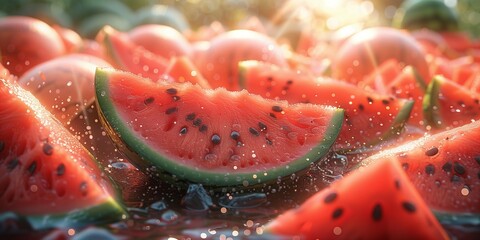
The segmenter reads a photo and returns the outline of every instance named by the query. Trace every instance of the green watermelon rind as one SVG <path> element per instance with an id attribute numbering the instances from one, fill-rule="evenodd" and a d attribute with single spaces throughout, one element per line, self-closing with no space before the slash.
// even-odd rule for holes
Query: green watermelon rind
<path id="1" fill-rule="evenodd" d="M 67 228 L 72 228 L 95 224 L 109 223 L 127 218 L 127 214 L 124 207 L 116 201 L 113 197 L 109 197 L 102 203 L 90 207 L 74 210 L 66 213 L 52 214 L 35 215 L 19 216 L 25 219 L 29 222 L 33 229 L 43 229 L 55 227 L 64 229 Z"/>
<path id="2" fill-rule="evenodd" d="M 459 31 L 459 21 L 458 16 L 454 10 L 443 3 L 443 1 L 435 0 L 427 0 L 425 1 L 406 1 L 396 15 L 393 22 L 395 27 L 412 30 L 416 30 L 426 28 L 439 32 L 452 31 Z"/>
<path id="3" fill-rule="evenodd" d="M 343 121 L 344 113 L 344 109 L 336 109 L 330 122 L 330 127 L 326 130 L 324 139 L 315 147 L 302 157 L 288 164 L 265 171 L 252 172 L 246 173 L 236 173 L 232 172 L 224 173 L 211 172 L 192 168 L 188 166 L 177 164 L 173 161 L 163 156 L 143 142 L 127 125 L 122 119 L 110 99 L 109 86 L 109 73 L 116 70 L 97 68 L 95 79 L 95 88 L 97 96 L 96 101 L 98 108 L 99 114 L 103 120 L 102 122 L 108 130 L 110 135 L 114 134 L 113 139 L 120 145 L 125 145 L 128 150 L 133 153 L 125 153 L 130 156 L 138 156 L 141 162 L 145 162 L 143 167 L 153 166 L 167 172 L 173 176 L 173 178 L 203 184 L 207 186 L 216 186 L 220 187 L 237 186 L 251 186 L 263 183 L 267 183 L 300 171 L 307 168 L 312 164 L 326 155 L 329 151 L 336 139 L 340 131 Z"/>
<path id="4" fill-rule="evenodd" d="M 472 213 L 454 213 L 436 210 L 435 209 L 431 209 L 433 213 L 440 223 L 448 225 L 469 225 L 480 226 L 480 214 Z"/>
<path id="5" fill-rule="evenodd" d="M 422 105 L 423 113 L 426 126 L 430 126 L 436 128 L 442 128 L 442 122 L 441 117 L 439 111 L 440 110 L 439 101 L 442 77 L 443 76 L 435 76 L 432 80 L 427 87 L 423 100 Z"/>

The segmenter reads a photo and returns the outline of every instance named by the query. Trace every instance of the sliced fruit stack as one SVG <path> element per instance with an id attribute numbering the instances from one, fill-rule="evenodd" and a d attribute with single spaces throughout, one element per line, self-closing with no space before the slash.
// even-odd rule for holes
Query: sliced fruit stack
<path id="1" fill-rule="evenodd" d="M 7 17 L 0 19 L 0 45 L 3 66 L 0 74 L 0 212 L 12 211 L 28 220 L 35 228 L 66 227 L 119 220 L 128 217 L 114 185 L 101 170 L 111 163 L 109 156 L 120 154 L 151 178 L 168 183 L 180 189 L 192 184 L 200 184 L 212 192 L 252 191 L 277 185 L 283 180 L 321 169 L 332 154 L 345 154 L 348 160 L 346 176 L 317 193 L 300 206 L 280 215 L 265 226 L 265 233 L 281 236 L 311 239 L 445 239 L 449 237 L 441 226 L 452 221 L 478 226 L 480 222 L 480 140 L 479 52 L 474 41 L 461 34 L 448 11 L 439 1 L 423 1 L 441 14 L 439 19 L 417 9 L 420 4 L 405 5 L 406 11 L 399 29 L 387 27 L 361 29 L 345 38 L 308 37 L 307 30 L 302 31 L 302 47 L 289 46 L 271 37 L 267 27 L 257 21 L 248 28 L 229 30 L 226 26 L 212 24 L 196 31 L 178 30 L 158 23 L 167 12 L 166 8 L 144 9 L 143 25 L 122 27 L 90 24 L 84 28 L 95 28 L 95 39 L 83 39 L 71 29 L 54 28 L 37 19 L 22 17 Z M 90 137 L 107 136 L 115 143 L 86 140 L 94 124 L 97 129 Z M 99 122 L 89 123 L 92 109 L 98 110 Z M 81 10 L 78 14 L 88 15 L 91 8 L 74 5 Z M 329 46 L 320 54 L 313 54 L 318 46 Z M 34 48 L 22 43 L 37 40 Z"/>

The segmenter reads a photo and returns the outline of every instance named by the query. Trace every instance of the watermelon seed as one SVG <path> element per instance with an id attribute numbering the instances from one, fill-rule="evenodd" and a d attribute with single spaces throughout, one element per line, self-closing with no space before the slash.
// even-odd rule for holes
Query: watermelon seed
<path id="1" fill-rule="evenodd" d="M 28 171 L 30 175 L 33 175 L 36 169 L 37 165 L 36 161 L 33 161 L 28 168 Z"/>
<path id="2" fill-rule="evenodd" d="M 220 144 L 221 140 L 220 136 L 216 134 L 213 134 L 211 138 L 212 143 L 215 145 L 216 145 Z"/>
<path id="3" fill-rule="evenodd" d="M 426 155 L 431 157 L 432 156 L 436 155 L 439 151 L 437 147 L 432 147 L 432 148 L 426 151 L 425 153 Z"/>
<path id="4" fill-rule="evenodd" d="M 266 138 L 264 139 L 266 139 L 266 143 L 269 145 L 273 145 L 273 143 L 270 139 Z"/>
<path id="5" fill-rule="evenodd" d="M 477 176 L 480 180 L 480 170 L 477 174 Z"/>
<path id="6" fill-rule="evenodd" d="M 0 141 L 0 152 L 2 152 L 3 151 L 5 147 L 5 143 L 2 141 Z"/>
<path id="7" fill-rule="evenodd" d="M 434 165 L 430 164 L 428 164 L 425 168 L 425 173 L 431 176 L 435 173 L 435 169 Z"/>
<path id="8" fill-rule="evenodd" d="M 230 135 L 230 137 L 234 140 L 238 140 L 240 136 L 240 133 L 236 131 L 232 131 Z"/>
<path id="9" fill-rule="evenodd" d="M 145 105 L 148 105 L 154 102 L 155 98 L 154 100 L 154 97 L 149 97 L 145 99 L 144 102 Z"/>
<path id="10" fill-rule="evenodd" d="M 168 88 L 167 90 L 166 88 L 166 93 L 172 95 L 176 95 L 177 93 L 177 89 L 173 88 Z"/>
<path id="11" fill-rule="evenodd" d="M 453 166 L 454 171 L 458 174 L 463 175 L 465 173 L 465 169 L 464 166 L 457 162 L 455 162 Z"/>
<path id="12" fill-rule="evenodd" d="M 268 76 L 267 79 L 267 81 L 272 82 L 273 81 L 273 77 L 272 76 Z"/>
<path id="13" fill-rule="evenodd" d="M 338 219 L 343 213 L 343 209 L 341 208 L 337 208 L 337 210 L 336 208 L 332 214 L 332 219 Z"/>
<path id="14" fill-rule="evenodd" d="M 197 127 L 201 125 L 202 121 L 202 119 L 198 118 L 193 121 L 193 125 Z"/>
<path id="15" fill-rule="evenodd" d="M 414 204 L 410 202 L 405 201 L 403 202 L 402 203 L 402 207 L 408 212 L 412 213 L 416 211 L 416 208 Z"/>
<path id="16" fill-rule="evenodd" d="M 43 151 L 45 155 L 51 156 L 53 153 L 53 146 L 51 145 L 47 142 L 45 142 L 43 146 Z"/>
<path id="17" fill-rule="evenodd" d="M 199 131 L 202 132 L 206 132 L 208 128 L 207 125 L 203 124 L 199 127 Z"/>
<path id="18" fill-rule="evenodd" d="M 461 178 L 459 176 L 455 175 L 453 175 L 451 179 L 451 182 L 461 182 Z"/>
<path id="19" fill-rule="evenodd" d="M 409 164 L 407 163 L 402 163 L 402 167 L 404 170 L 408 170 L 409 166 Z"/>
<path id="20" fill-rule="evenodd" d="M 362 111 L 364 110 L 364 105 L 363 104 L 359 104 L 358 107 L 359 110 Z"/>
<path id="21" fill-rule="evenodd" d="M 372 217 L 374 221 L 380 221 L 382 217 L 382 208 L 380 204 L 376 204 L 373 209 L 372 213 Z"/>
<path id="22" fill-rule="evenodd" d="M 87 183 L 84 181 L 80 183 L 80 190 L 83 196 L 86 196 L 87 192 Z"/>
<path id="23" fill-rule="evenodd" d="M 250 126 L 249 131 L 250 133 L 256 136 L 259 136 L 259 133 L 255 128 L 251 127 Z"/>
<path id="24" fill-rule="evenodd" d="M 452 170 L 452 166 L 451 162 L 447 162 L 442 166 L 442 170 L 446 172 L 446 173 L 450 173 Z"/>
<path id="25" fill-rule="evenodd" d="M 371 104 L 375 101 L 370 97 L 367 97 L 367 100 L 369 104 Z"/>
<path id="26" fill-rule="evenodd" d="M 271 116 L 269 117 L 276 118 L 276 115 L 273 113 L 268 114 Z"/>
<path id="27" fill-rule="evenodd" d="M 258 126 L 259 126 L 261 132 L 263 132 L 267 130 L 267 126 L 263 123 L 262 122 L 258 122 Z"/>
<path id="28" fill-rule="evenodd" d="M 179 134 L 182 135 L 183 135 L 187 133 L 188 132 L 188 128 L 185 126 L 184 126 L 180 129 Z"/>
<path id="29" fill-rule="evenodd" d="M 335 192 L 333 192 L 329 194 L 324 198 L 324 203 L 328 204 L 329 203 L 333 202 L 337 197 L 337 193 Z"/>
<path id="30" fill-rule="evenodd" d="M 57 176 L 63 176 L 65 172 L 65 165 L 62 163 L 58 165 L 56 171 Z"/>
<path id="31" fill-rule="evenodd" d="M 187 120 L 185 121 L 190 121 L 194 120 L 196 116 L 195 113 L 191 113 L 187 115 L 185 119 Z"/>
<path id="32" fill-rule="evenodd" d="M 385 105 L 388 105 L 390 103 L 389 100 L 385 99 L 383 101 L 382 99 L 382 103 Z"/>
<path id="33" fill-rule="evenodd" d="M 275 105 L 276 106 L 272 106 L 272 111 L 277 112 L 282 112 L 283 111 L 282 107 Z"/>
<path id="34" fill-rule="evenodd" d="M 7 163 L 7 168 L 10 172 L 11 171 L 19 165 L 20 163 L 18 159 L 19 158 L 15 158 L 11 160 Z"/>
<path id="35" fill-rule="evenodd" d="M 394 181 L 396 182 L 393 184 L 395 184 L 395 188 L 399 190 L 400 188 L 400 182 L 398 179 Z"/>
<path id="36" fill-rule="evenodd" d="M 172 108 L 168 108 L 165 112 L 165 114 L 169 115 L 178 111 L 178 108 L 176 107 L 170 107 Z"/>

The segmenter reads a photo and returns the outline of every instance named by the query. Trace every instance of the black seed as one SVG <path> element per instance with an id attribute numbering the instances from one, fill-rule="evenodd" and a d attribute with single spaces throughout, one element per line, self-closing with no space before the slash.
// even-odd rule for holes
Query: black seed
<path id="1" fill-rule="evenodd" d="M 267 127 L 264 123 L 260 122 L 259 121 L 258 125 L 260 129 L 261 132 L 262 130 L 262 132 L 267 130 Z"/>
<path id="2" fill-rule="evenodd" d="M 239 132 L 235 131 L 232 131 L 230 135 L 231 138 L 235 140 L 238 140 L 240 136 Z"/>
<path id="3" fill-rule="evenodd" d="M 451 162 L 447 162 L 442 166 L 442 170 L 446 172 L 446 173 L 450 173 L 452 170 L 452 166 Z"/>
<path id="4" fill-rule="evenodd" d="M 81 192 L 83 196 L 87 195 L 87 188 L 88 186 L 86 182 L 81 182 L 79 187 Z"/>
<path id="5" fill-rule="evenodd" d="M 186 134 L 188 131 L 188 130 L 187 126 L 183 126 L 180 130 L 179 133 L 182 135 Z"/>
<path id="6" fill-rule="evenodd" d="M 338 219 L 343 214 L 343 210 L 342 208 L 338 208 L 334 210 L 332 214 L 332 219 Z"/>
<path id="7" fill-rule="evenodd" d="M 372 217 L 374 221 L 380 221 L 382 217 L 382 208 L 380 204 L 376 204 L 373 209 L 372 212 Z"/>
<path id="8" fill-rule="evenodd" d="M 57 176 L 63 176 L 65 173 L 65 169 L 66 171 L 65 165 L 62 163 L 60 163 L 57 167 L 56 172 Z"/>
<path id="9" fill-rule="evenodd" d="M 289 80 L 285 83 L 288 85 L 291 85 L 293 82 L 293 80 Z"/>
<path id="10" fill-rule="evenodd" d="M 199 131 L 202 132 L 206 132 L 208 128 L 207 125 L 203 124 L 199 127 Z"/>
<path id="11" fill-rule="evenodd" d="M 371 97 L 367 97 L 367 100 L 369 104 L 373 103 L 374 101 Z"/>
<path id="12" fill-rule="evenodd" d="M 478 156 L 474 157 L 474 158 L 478 165 L 480 165 L 480 156 Z M 1 148 L 0 151 L 1 153 Z"/>
<path id="13" fill-rule="evenodd" d="M 466 171 L 464 166 L 457 162 L 455 162 L 453 166 L 454 171 L 458 174 L 461 175 L 463 175 L 465 172 Z"/>
<path id="14" fill-rule="evenodd" d="M 170 107 L 172 108 L 168 108 L 165 112 L 165 114 L 169 115 L 170 114 L 174 113 L 178 111 L 178 108 L 176 107 Z"/>
<path id="15" fill-rule="evenodd" d="M 451 182 L 461 182 L 461 178 L 459 176 L 455 175 L 454 174 L 451 178 Z"/>
<path id="16" fill-rule="evenodd" d="M 276 115 L 272 113 L 269 113 L 270 117 L 275 118 L 276 118 Z"/>
<path id="17" fill-rule="evenodd" d="M 266 143 L 269 145 L 273 145 L 273 143 L 270 139 L 266 138 L 264 139 L 266 139 Z"/>
<path id="18" fill-rule="evenodd" d="M 337 193 L 335 192 L 333 192 L 329 194 L 324 198 L 324 203 L 328 204 L 329 203 L 333 202 L 337 197 Z"/>
<path id="19" fill-rule="evenodd" d="M 383 101 L 382 99 L 382 103 L 385 105 L 388 105 L 390 103 L 389 100 L 384 99 Z"/>
<path id="20" fill-rule="evenodd" d="M 395 185 L 396 189 L 400 189 L 400 181 L 399 180 L 395 180 Z"/>
<path id="21" fill-rule="evenodd" d="M 404 201 L 406 202 L 402 202 L 402 207 L 408 212 L 412 213 L 416 211 L 416 208 L 414 204 L 410 202 Z"/>
<path id="22" fill-rule="evenodd" d="M 425 154 L 428 156 L 433 156 L 437 154 L 438 154 L 439 151 L 437 147 L 432 147 L 432 148 L 426 151 Z"/>
<path id="23" fill-rule="evenodd" d="M 477 105 L 478 104 L 480 103 L 480 100 L 478 99 L 474 99 L 474 101 Z"/>
<path id="24" fill-rule="evenodd" d="M 174 95 L 176 96 L 172 96 L 173 101 L 178 101 L 182 98 L 181 97 Z"/>
<path id="25" fill-rule="evenodd" d="M 359 104 L 358 107 L 359 110 L 363 111 L 364 109 L 364 105 L 363 104 Z"/>
<path id="26" fill-rule="evenodd" d="M 458 105 L 463 106 L 466 104 L 464 102 L 460 100 L 460 101 L 457 102 Z"/>
<path id="27" fill-rule="evenodd" d="M 186 121 L 191 121 L 195 119 L 196 115 L 195 113 L 191 113 L 186 116 Z"/>
<path id="28" fill-rule="evenodd" d="M 145 99 L 144 102 L 145 105 L 148 105 L 154 102 L 155 98 L 153 97 L 149 97 Z"/>
<path id="29" fill-rule="evenodd" d="M 259 136 L 259 133 L 255 128 L 251 127 L 250 126 L 249 131 L 250 133 L 256 136 Z"/>
<path id="30" fill-rule="evenodd" d="M 5 143 L 2 141 L 0 141 L 0 152 L 2 152 L 3 151 L 5 147 Z"/>
<path id="31" fill-rule="evenodd" d="M 28 171 L 30 175 L 33 175 L 36 169 L 37 164 L 36 161 L 33 161 L 28 168 Z"/>
<path id="32" fill-rule="evenodd" d="M 221 140 L 220 136 L 216 134 L 213 134 L 211 138 L 212 143 L 216 145 L 220 144 Z"/>
<path id="33" fill-rule="evenodd" d="M 433 164 L 428 164 L 425 168 L 425 173 L 429 175 L 433 175 L 435 172 L 435 168 Z"/>
<path id="34" fill-rule="evenodd" d="M 19 162 L 18 158 L 15 158 L 11 160 L 7 163 L 7 168 L 10 172 L 11 171 L 18 166 L 20 162 Z"/>
<path id="35" fill-rule="evenodd" d="M 282 107 L 278 106 L 274 105 L 276 106 L 272 106 L 272 111 L 277 112 L 282 112 L 283 111 Z"/>
<path id="36" fill-rule="evenodd" d="M 480 180 L 480 170 L 477 174 L 477 176 Z"/>
<path id="37" fill-rule="evenodd" d="M 199 118 L 198 118 L 194 120 L 193 123 L 194 126 L 200 126 L 202 122 L 203 121 Z"/>
<path id="38" fill-rule="evenodd" d="M 409 166 L 409 164 L 407 163 L 402 163 L 402 166 L 404 170 L 408 170 Z"/>
<path id="39" fill-rule="evenodd" d="M 53 154 L 53 146 L 48 143 L 44 143 L 43 148 L 43 150 L 44 154 L 49 156 Z"/>
<path id="40" fill-rule="evenodd" d="M 166 93 L 167 93 L 171 95 L 176 95 L 177 93 L 177 89 L 173 88 L 168 88 L 170 89 L 166 89 Z"/>
<path id="41" fill-rule="evenodd" d="M 289 89 L 289 87 L 288 86 L 284 86 L 283 89 L 284 91 L 288 91 Z"/>

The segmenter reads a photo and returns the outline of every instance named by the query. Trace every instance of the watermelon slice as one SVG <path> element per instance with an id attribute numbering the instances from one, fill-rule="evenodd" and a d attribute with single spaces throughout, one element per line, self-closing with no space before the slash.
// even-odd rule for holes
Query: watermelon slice
<path id="1" fill-rule="evenodd" d="M 197 84 L 204 88 L 212 88 L 208 82 L 202 75 L 200 72 L 189 58 L 185 56 L 180 56 L 178 57 L 173 57 L 170 63 L 165 72 L 165 74 L 173 78 L 173 81 L 178 82 L 189 82 L 193 84 Z"/>
<path id="2" fill-rule="evenodd" d="M 391 149 L 383 151 L 364 160 L 359 165 L 366 166 L 383 159 L 395 159 L 401 163 L 405 171 L 428 205 L 434 210 L 445 217 L 453 214 L 457 214 L 457 223 L 460 215 L 471 219 L 476 218 L 476 224 L 480 224 L 480 120 L 466 125 L 432 135 L 428 135 L 419 139 Z"/>
<path id="3" fill-rule="evenodd" d="M 334 106 L 345 109 L 345 117 L 342 130 L 335 145 L 339 149 L 344 150 L 358 148 L 369 147 L 391 137 L 397 136 L 402 129 L 404 124 L 408 119 L 414 101 L 393 98 L 388 95 L 383 95 L 368 91 L 348 83 L 331 79 L 319 78 L 285 68 L 281 68 L 271 64 L 257 61 L 245 61 L 240 63 L 241 75 L 240 85 L 250 92 L 268 98 L 286 100 L 293 103 L 298 102 L 307 102 Z"/>
<path id="4" fill-rule="evenodd" d="M 462 126 L 473 121 L 480 119 L 480 96 L 479 94 L 441 76 L 436 76 L 428 86 L 423 102 L 423 110 L 425 118 L 427 124 L 438 129 Z"/>
<path id="5" fill-rule="evenodd" d="M 448 239 L 447 235 L 443 229 L 402 170 L 401 166 L 397 162 L 383 159 L 377 163 L 367 168 L 356 171 L 309 198 L 300 207 L 288 211 L 280 215 L 266 226 L 266 231 L 277 235 L 290 236 L 297 236 L 303 239 L 411 239 Z"/>
<path id="6" fill-rule="evenodd" d="M 335 108 L 309 104 L 289 105 L 285 102 L 267 100 L 244 91 L 238 92 L 230 92 L 222 88 L 216 90 L 202 89 L 199 85 L 159 82 L 155 83 L 129 73 L 106 69 L 98 69 L 96 73 L 96 82 L 97 104 L 104 122 L 121 146 L 125 145 L 132 161 L 141 169 L 148 170 L 157 169 L 168 172 L 177 178 L 206 185 L 222 186 L 251 185 L 275 180 L 306 168 L 326 154 L 335 140 L 340 130 L 343 119 L 343 110 Z"/>
<path id="7" fill-rule="evenodd" d="M 90 153 L 43 107 L 35 97 L 12 81 L 1 79 L 0 85 L 0 212 L 13 212 L 26 218 L 35 229 L 53 227 L 72 227 L 81 225 L 119 220 L 127 216 L 121 206 L 115 199 L 115 190 Z"/>
<path id="8" fill-rule="evenodd" d="M 128 37 L 125 33 L 117 31 L 109 26 L 107 26 L 102 29 L 97 38 L 99 38 L 105 49 L 106 55 L 112 65 L 116 68 L 134 73 L 157 82 L 165 72 L 169 64 L 169 60 L 153 53 L 141 46 L 136 44 L 131 40 Z"/>

